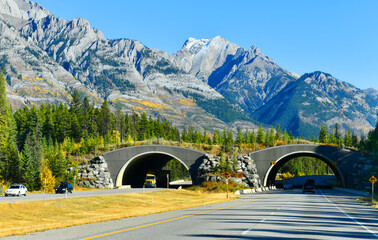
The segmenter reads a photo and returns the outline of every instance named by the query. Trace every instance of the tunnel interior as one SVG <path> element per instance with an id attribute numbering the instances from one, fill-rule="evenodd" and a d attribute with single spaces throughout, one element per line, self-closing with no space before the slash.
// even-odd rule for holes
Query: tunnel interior
<path id="1" fill-rule="evenodd" d="M 167 170 L 163 170 L 163 167 L 171 160 L 175 158 L 166 154 L 160 153 L 148 153 L 143 155 L 142 155 L 135 158 L 128 164 L 123 174 L 122 181 L 122 185 L 131 185 L 132 188 L 140 188 L 144 186 L 145 178 L 147 173 L 153 173 L 156 177 L 157 187 L 167 187 L 167 175 L 171 172 Z"/>
<path id="2" fill-rule="evenodd" d="M 344 187 L 344 181 L 342 176 L 338 169 L 334 166 L 333 166 L 331 161 L 319 155 L 312 153 L 297 153 L 290 155 L 283 158 L 276 162 L 268 173 L 266 184 L 267 186 L 276 185 L 275 183 L 277 174 L 280 169 L 284 164 L 293 159 L 301 157 L 312 157 L 320 160 L 324 162 L 331 168 L 333 172 L 336 177 L 338 184 L 338 186 L 343 187 Z"/>

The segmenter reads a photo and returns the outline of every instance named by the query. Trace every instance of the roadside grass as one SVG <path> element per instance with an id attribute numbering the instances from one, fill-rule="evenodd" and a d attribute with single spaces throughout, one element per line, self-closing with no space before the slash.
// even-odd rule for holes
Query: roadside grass
<path id="1" fill-rule="evenodd" d="M 365 197 L 357 198 L 357 201 L 364 204 L 369 205 L 375 208 L 378 208 L 378 194 L 374 194 L 374 202 L 372 202 L 372 198 L 370 197 Z"/>
<path id="2" fill-rule="evenodd" d="M 227 184 L 222 182 L 218 182 L 204 181 L 206 182 L 203 182 L 199 185 L 195 185 L 188 188 L 188 190 L 191 190 L 199 192 L 207 192 L 222 193 L 226 193 L 227 189 Z M 235 191 L 244 189 L 247 188 L 243 186 L 232 181 L 229 181 L 228 187 L 228 191 L 231 192 L 235 192 Z"/>
<path id="3" fill-rule="evenodd" d="M 4 203 L 0 204 L 0 237 L 15 235 L 21 235 L 33 232 L 67 227 L 77 225 L 120 219 L 182 209 L 200 206 L 232 200 L 238 198 L 230 193 L 230 199 L 223 193 L 212 193 L 199 191 L 177 190 L 164 190 L 151 192 L 113 195 L 79 198 L 58 199 L 53 200 L 26 202 Z"/>

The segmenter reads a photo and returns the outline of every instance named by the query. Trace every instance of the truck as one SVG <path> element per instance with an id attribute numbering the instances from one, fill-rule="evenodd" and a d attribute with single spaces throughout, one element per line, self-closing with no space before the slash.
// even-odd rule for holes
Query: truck
<path id="1" fill-rule="evenodd" d="M 148 173 L 146 175 L 144 186 L 147 187 L 156 188 L 156 176 L 154 174 Z"/>

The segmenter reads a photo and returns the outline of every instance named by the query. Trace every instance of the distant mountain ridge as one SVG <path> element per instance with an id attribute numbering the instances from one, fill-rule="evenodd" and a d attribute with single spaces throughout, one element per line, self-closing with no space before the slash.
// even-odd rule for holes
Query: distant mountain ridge
<path id="1" fill-rule="evenodd" d="M 55 104 L 69 102 L 73 88 L 77 89 L 82 97 L 86 96 L 99 107 L 105 97 L 114 107 L 119 107 L 125 112 L 145 112 L 157 117 L 164 117 L 180 128 L 190 126 L 200 129 L 212 130 L 227 127 L 256 128 L 260 121 L 266 126 L 279 124 L 297 135 L 309 136 L 316 133 L 323 122 L 329 129 L 336 123 L 345 129 L 349 125 L 355 132 L 362 128 L 365 132 L 375 125 L 378 102 L 377 91 L 372 89 L 362 91 L 323 72 L 316 72 L 299 76 L 280 67 L 271 58 L 264 56 L 255 45 L 247 50 L 219 36 L 211 39 L 199 39 L 189 38 L 180 49 L 172 55 L 157 49 L 151 49 L 134 40 L 125 39 L 111 40 L 106 39 L 100 30 L 92 28 L 87 20 L 79 18 L 69 21 L 56 17 L 37 3 L 24 0 L 0 0 L 0 64 L 6 71 L 8 97 L 15 109 L 27 105 L 47 103 Z"/>

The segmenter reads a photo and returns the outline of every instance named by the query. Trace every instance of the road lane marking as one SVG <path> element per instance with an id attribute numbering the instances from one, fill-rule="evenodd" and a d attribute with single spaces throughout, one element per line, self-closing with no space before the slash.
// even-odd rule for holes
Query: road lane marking
<path id="1" fill-rule="evenodd" d="M 242 232 L 242 235 L 244 235 L 253 229 L 251 228 L 247 229 L 246 231 Z"/>
<path id="2" fill-rule="evenodd" d="M 198 213 L 187 215 L 175 218 L 162 221 L 144 225 L 139 226 L 131 228 L 121 230 L 104 234 L 90 237 L 81 239 L 82 240 L 87 240 L 94 239 L 102 237 L 110 236 L 111 235 L 129 231 L 147 227 L 156 225 L 169 222 L 178 220 L 186 218 L 200 215 L 208 213 L 225 209 L 241 205 L 246 204 L 260 200 L 264 199 L 276 193 L 273 193 L 250 201 L 240 203 L 220 208 L 210 210 Z"/>
<path id="3" fill-rule="evenodd" d="M 253 230 L 254 229 L 250 228 L 245 231 L 240 234 L 244 235 L 248 233 L 248 232 Z M 260 219 L 259 223 L 262 223 L 266 221 L 268 219 L 266 218 L 261 220 Z M 272 215 L 271 213 L 270 215 Z"/>
<path id="4" fill-rule="evenodd" d="M 367 227 L 355 219 L 347 213 L 345 212 L 337 206 L 326 197 L 320 189 L 319 189 L 324 198 L 336 208 L 345 215 L 366 230 L 370 233 L 377 238 L 378 238 L 378 235 L 371 230 Z"/>

